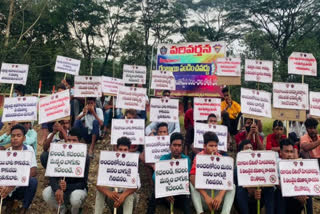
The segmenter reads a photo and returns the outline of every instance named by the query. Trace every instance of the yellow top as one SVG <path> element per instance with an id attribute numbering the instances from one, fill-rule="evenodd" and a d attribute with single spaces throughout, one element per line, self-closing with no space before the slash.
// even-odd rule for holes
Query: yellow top
<path id="1" fill-rule="evenodd" d="M 241 107 L 237 102 L 233 101 L 232 102 L 232 103 L 231 107 L 226 110 L 228 112 L 230 120 L 231 119 L 236 119 L 238 115 L 241 111 Z M 225 102 L 227 101 L 222 101 L 221 104 L 221 111 L 224 111 L 228 106 L 229 105 Z"/>

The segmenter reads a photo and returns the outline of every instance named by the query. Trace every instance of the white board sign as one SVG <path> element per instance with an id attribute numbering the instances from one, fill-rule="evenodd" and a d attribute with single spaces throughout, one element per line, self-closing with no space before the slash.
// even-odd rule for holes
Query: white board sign
<path id="1" fill-rule="evenodd" d="M 138 175 L 139 153 L 125 153 L 106 151 L 100 151 L 99 169 L 98 172 L 97 185 L 102 186 L 114 187 L 127 188 L 138 188 Z"/>
<path id="2" fill-rule="evenodd" d="M 279 168 L 281 184 L 282 196 L 287 197 L 299 196 L 310 195 L 320 195 L 320 174 L 319 169 L 318 160 L 314 159 L 303 159 L 299 160 L 281 160 L 279 163 Z"/>
<path id="3" fill-rule="evenodd" d="M 229 157 L 218 156 L 210 155 L 196 155 L 196 166 L 195 185 L 196 189 L 200 189 L 223 190 L 233 190 L 233 168 L 234 162 L 233 158 Z"/>
<path id="4" fill-rule="evenodd" d="M 0 75 L 0 83 L 17 84 L 27 85 L 26 84 L 28 73 L 29 65 L 23 64 L 16 64 L 2 63 Z"/>
<path id="5" fill-rule="evenodd" d="M 171 152 L 170 149 L 170 137 L 168 136 L 146 136 L 145 139 L 145 147 L 144 145 L 145 153 L 145 159 L 146 163 L 154 163 L 160 160 L 160 157 Z"/>
<path id="6" fill-rule="evenodd" d="M 165 123 L 174 122 L 179 122 L 179 101 L 178 99 L 158 98 L 151 98 L 150 105 L 150 121 L 167 122 Z"/>
<path id="7" fill-rule="evenodd" d="M 310 91 L 310 115 L 320 117 L 320 92 L 314 92 Z"/>
<path id="8" fill-rule="evenodd" d="M 189 188 L 189 182 L 188 159 L 175 159 L 173 160 L 168 160 L 160 161 L 155 164 L 155 198 L 161 198 L 170 196 L 183 195 L 190 195 Z"/>
<path id="9" fill-rule="evenodd" d="M 252 81 L 266 83 L 272 83 L 273 79 L 273 63 L 272 61 L 256 60 L 246 59 L 245 62 L 245 81 Z"/>
<path id="10" fill-rule="evenodd" d="M 194 125 L 194 147 L 203 149 L 204 142 L 203 139 L 203 134 L 206 132 L 210 131 L 216 133 L 216 134 L 218 137 L 219 141 L 218 146 L 218 150 L 221 151 L 227 151 L 227 144 L 228 134 L 228 130 L 227 126 L 221 125 L 214 125 L 201 123 L 195 122 Z"/>
<path id="11" fill-rule="evenodd" d="M 99 76 L 75 76 L 74 87 L 74 97 L 101 97 L 102 95 L 101 77 Z"/>
<path id="12" fill-rule="evenodd" d="M 194 120 L 207 120 L 209 114 L 210 114 L 214 113 L 216 116 L 218 121 L 221 120 L 221 99 L 219 98 L 196 98 L 195 96 L 194 101 L 194 109 L 193 107 L 194 115 Z"/>
<path id="13" fill-rule="evenodd" d="M 84 177 L 85 166 L 86 162 L 87 150 L 87 145 L 80 143 L 51 143 L 45 176 L 52 177 L 74 177 L 79 178 Z"/>
<path id="14" fill-rule="evenodd" d="M 152 73 L 151 85 L 151 89 L 166 90 L 175 90 L 176 88 L 176 84 L 174 76 L 172 72 L 170 71 L 165 71 L 153 70 Z"/>
<path id="15" fill-rule="evenodd" d="M 238 77 L 241 76 L 241 59 L 239 58 L 217 58 L 216 62 L 217 66 L 217 75 L 220 76 L 234 76 Z"/>
<path id="16" fill-rule="evenodd" d="M 38 98 L 36 97 L 12 97 L 10 98 L 5 98 L 4 100 L 4 104 L 2 118 L 2 122 L 6 122 L 15 121 L 19 122 L 20 121 L 36 121 L 37 119 L 37 108 Z"/>
<path id="17" fill-rule="evenodd" d="M 118 139 L 123 136 L 128 137 L 133 145 L 142 145 L 144 144 L 145 130 L 145 123 L 144 119 L 112 119 L 111 138 L 111 144 L 115 145 L 116 144 Z"/>
<path id="18" fill-rule="evenodd" d="M 56 72 L 60 72 L 70 74 L 75 76 L 79 75 L 80 65 L 81 61 L 79 60 L 67 57 L 57 55 L 56 62 L 54 71 Z"/>
<path id="19" fill-rule="evenodd" d="M 146 88 L 128 87 L 124 86 L 120 86 L 118 92 L 117 97 L 116 108 L 132 109 L 141 110 L 145 110 L 146 100 Z"/>
<path id="20" fill-rule="evenodd" d="M 123 67 L 123 79 L 124 83 L 135 84 L 145 84 L 146 82 L 146 66 L 128 65 L 124 64 Z"/>
<path id="21" fill-rule="evenodd" d="M 278 175 L 277 170 L 276 153 L 272 151 L 242 151 L 237 154 L 237 174 L 238 182 L 239 186 L 250 186 L 254 187 L 263 186 L 269 186 L 278 185 L 279 183 Z"/>
<path id="22" fill-rule="evenodd" d="M 122 79 L 114 78 L 112 77 L 102 76 L 102 92 L 105 94 L 109 95 L 116 96 L 118 92 L 118 88 L 121 86 L 124 86 Z"/>
<path id="23" fill-rule="evenodd" d="M 271 102 L 271 93 L 264 91 L 251 89 L 241 88 L 241 112 L 244 114 L 255 115 L 257 116 L 270 118 L 272 117 Z"/>
<path id="24" fill-rule="evenodd" d="M 56 93 L 46 97 L 41 98 L 39 102 L 39 124 L 43 124 L 44 123 L 53 121 L 66 117 L 70 116 L 70 95 L 69 90 L 64 90 L 64 91 Z"/>
<path id="25" fill-rule="evenodd" d="M 292 83 L 286 83 L 274 82 L 273 85 L 273 106 L 274 108 L 295 109 L 305 110 L 309 109 L 308 86 L 308 84 Z"/>
<path id="26" fill-rule="evenodd" d="M 309 53 L 293 52 L 290 56 L 288 60 L 288 73 L 291 74 L 306 75 L 313 76 L 317 76 L 317 62 L 313 54 Z"/>
<path id="27" fill-rule="evenodd" d="M 0 180 L 0 186 L 28 186 L 29 184 L 30 169 L 31 167 L 32 157 L 33 153 L 29 151 L 0 151 L 0 158 L 1 156 L 0 165 L 0 173 L 1 171 Z"/>

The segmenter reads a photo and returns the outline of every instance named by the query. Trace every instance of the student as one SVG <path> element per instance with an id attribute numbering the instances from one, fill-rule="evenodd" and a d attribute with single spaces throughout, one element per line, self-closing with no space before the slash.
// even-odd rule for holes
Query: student
<path id="1" fill-rule="evenodd" d="M 174 206 L 179 208 L 182 209 L 184 214 L 189 214 L 191 213 L 190 200 L 190 196 L 188 195 L 184 195 L 172 196 L 164 198 L 159 199 L 155 199 L 155 190 L 153 187 L 153 190 L 149 203 L 147 214 L 151 214 L 155 213 L 156 207 L 157 204 L 162 203 L 166 204 L 169 208 L 170 207 L 170 203 L 174 203 Z M 190 173 L 191 165 L 191 161 L 188 156 L 187 156 L 182 153 L 183 149 L 183 137 L 181 133 L 173 133 L 170 137 L 170 149 L 171 153 L 164 155 L 160 158 L 160 161 L 164 160 L 179 159 L 187 159 L 188 161 L 188 169 Z M 153 174 L 153 179 L 155 182 L 155 174 Z"/>
<path id="2" fill-rule="evenodd" d="M 121 108 L 115 108 L 116 98 L 117 97 L 111 96 L 110 96 L 105 99 L 103 104 L 104 114 L 104 134 L 108 134 L 106 133 L 110 130 L 108 130 L 108 127 L 110 127 L 113 116 L 113 110 L 114 112 L 115 118 L 119 119 L 123 117 L 122 116 Z"/>
<path id="3" fill-rule="evenodd" d="M 184 127 L 186 132 L 185 139 L 185 149 L 184 154 L 189 154 L 189 149 L 191 146 L 194 140 L 194 121 L 193 112 L 193 108 L 189 108 L 185 113 L 184 120 Z"/>
<path id="4" fill-rule="evenodd" d="M 78 178 L 66 177 L 65 179 L 57 177 L 49 177 L 49 186 L 44 189 L 42 193 L 43 198 L 50 208 L 57 210 L 60 204 L 60 213 L 65 213 L 67 210 L 67 205 L 71 204 L 71 214 L 78 214 L 80 209 L 84 202 L 87 196 L 88 188 L 88 180 L 89 168 L 90 162 L 88 157 L 86 157 L 85 169 L 83 178 Z M 79 129 L 72 128 L 66 141 L 69 143 L 78 143 L 81 138 L 81 134 Z"/>
<path id="5" fill-rule="evenodd" d="M 82 137 L 90 146 L 88 154 L 90 158 L 94 158 L 94 149 L 96 141 L 100 134 L 100 129 L 103 125 L 104 118 L 103 117 L 103 113 L 102 109 L 96 107 L 96 99 L 92 97 L 88 97 L 90 98 L 87 98 L 87 104 L 84 108 L 82 112 L 78 115 L 74 124 L 74 127 L 79 128 L 81 131 Z M 83 120 L 84 122 L 86 124 L 83 124 Z"/>
<path id="6" fill-rule="evenodd" d="M 318 122 L 316 119 L 312 118 L 308 118 L 305 122 L 305 125 L 307 132 L 305 135 L 300 138 L 300 147 L 303 151 L 308 153 L 309 157 L 313 159 L 318 159 L 319 163 L 320 161 L 320 137 L 317 130 Z"/>
<path id="7" fill-rule="evenodd" d="M 0 195 L 4 200 L 4 204 L 6 207 L 6 213 L 12 213 L 12 211 L 14 200 L 22 200 L 22 209 L 18 212 L 21 214 L 25 214 L 30 206 L 35 195 L 37 188 L 38 183 L 36 178 L 37 172 L 37 164 L 33 148 L 31 146 L 22 144 L 25 140 L 26 136 L 25 137 L 26 131 L 22 125 L 18 124 L 11 127 L 11 147 L 7 150 L 14 151 L 22 151 L 20 150 L 29 151 L 32 153 L 32 157 L 30 169 L 29 185 L 24 187 L 8 186 L 4 187 L 0 185 Z"/>
<path id="8" fill-rule="evenodd" d="M 235 139 L 238 146 L 243 140 L 247 140 L 246 139 L 251 141 L 253 148 L 253 150 L 262 150 L 264 149 L 263 142 L 263 138 L 259 135 L 259 131 L 257 126 L 254 122 L 253 124 L 253 120 L 249 118 L 245 118 L 245 127 L 244 125 L 245 130 L 241 132 L 238 133 L 235 137 Z"/>
<path id="9" fill-rule="evenodd" d="M 235 188 L 229 191 L 225 190 L 219 191 L 215 190 L 215 196 L 213 199 L 211 196 L 211 190 L 195 189 L 196 162 L 196 158 L 195 157 L 190 173 L 190 177 L 191 185 L 190 183 L 191 194 L 192 200 L 197 213 L 198 214 L 202 213 L 206 210 L 219 210 L 222 204 L 222 209 L 221 214 L 229 214 L 231 210 L 233 204 L 235 193 Z M 204 148 L 202 152 L 198 153 L 198 155 L 212 155 L 222 156 L 218 152 L 218 144 L 219 140 L 216 134 L 212 132 L 207 132 L 203 134 L 204 142 Z"/>
<path id="10" fill-rule="evenodd" d="M 266 210 L 266 214 L 273 214 L 274 212 L 274 188 L 272 187 L 267 187 L 259 189 L 255 188 L 256 187 L 246 188 L 238 185 L 237 173 L 237 169 L 235 166 L 234 173 L 234 182 L 236 186 L 236 206 L 238 211 L 242 214 L 253 214 L 257 212 L 257 200 L 261 200 L 261 209 L 265 204 Z M 242 151 L 253 150 L 253 147 L 250 140 L 243 140 L 239 145 L 239 151 Z"/>
<path id="11" fill-rule="evenodd" d="M 137 198 L 136 194 L 137 188 L 131 189 L 126 189 L 118 188 L 118 192 L 114 191 L 114 188 L 111 188 L 103 186 L 97 186 L 96 198 L 95 207 L 95 214 L 101 214 L 103 213 L 104 205 L 104 198 L 107 197 L 107 203 L 111 211 L 114 208 L 119 208 L 123 210 L 123 214 L 132 214 L 133 212 L 134 205 Z M 119 152 L 128 153 L 131 145 L 131 142 L 129 138 L 125 137 L 122 137 L 117 140 L 117 151 Z M 138 187 L 140 186 L 140 180 L 138 175 L 137 179 Z"/>

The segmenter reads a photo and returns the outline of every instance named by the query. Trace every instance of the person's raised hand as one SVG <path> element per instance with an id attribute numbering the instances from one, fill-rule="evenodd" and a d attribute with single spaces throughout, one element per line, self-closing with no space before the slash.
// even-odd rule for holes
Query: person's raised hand
<path id="1" fill-rule="evenodd" d="M 55 133 L 59 132 L 63 130 L 63 128 L 59 122 L 55 122 L 53 126 L 53 132 Z"/>
<path id="2" fill-rule="evenodd" d="M 65 180 L 60 180 L 60 181 L 59 185 L 62 191 L 65 191 L 67 186 L 67 184 Z"/>

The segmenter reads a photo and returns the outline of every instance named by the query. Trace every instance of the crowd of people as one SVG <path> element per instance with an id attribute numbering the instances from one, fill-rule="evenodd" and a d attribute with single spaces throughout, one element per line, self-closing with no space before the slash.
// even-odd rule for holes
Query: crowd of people
<path id="1" fill-rule="evenodd" d="M 261 207 L 265 207 L 266 214 L 300 214 L 305 206 L 308 214 L 313 213 L 313 204 L 312 197 L 303 196 L 295 197 L 282 197 L 280 186 L 257 188 L 238 186 L 236 166 L 234 174 L 234 190 L 225 190 L 215 191 L 215 197 L 211 197 L 209 190 L 195 188 L 196 160 L 197 155 L 235 156 L 237 152 L 248 150 L 271 150 L 277 152 L 280 159 L 295 159 L 300 158 L 320 160 L 320 137 L 317 130 L 318 122 L 315 118 L 307 118 L 304 123 L 292 122 L 291 127 L 285 127 L 283 121 L 274 120 L 271 134 L 265 136 L 263 132 L 263 125 L 262 121 L 249 118 L 242 118 L 240 104 L 232 99 L 228 89 L 224 87 L 221 105 L 221 124 L 228 127 L 228 152 L 218 151 L 219 137 L 213 132 L 205 132 L 203 136 L 204 145 L 203 149 L 194 148 L 194 122 L 201 122 L 215 125 L 219 123 L 217 116 L 211 112 L 206 121 L 194 121 L 192 107 L 186 110 L 184 114 L 184 124 L 185 134 L 181 132 L 180 123 L 153 122 L 146 126 L 145 131 L 146 136 L 170 136 L 170 153 L 163 155 L 159 160 L 182 159 L 187 159 L 190 178 L 190 195 L 171 196 L 159 199 L 155 199 L 154 174 L 154 164 L 146 164 L 143 146 L 132 145 L 130 139 L 125 136 L 118 139 L 114 151 L 140 153 L 139 160 L 143 164 L 152 186 L 146 213 L 150 214 L 155 213 L 157 205 L 164 204 L 169 208 L 173 202 L 175 208 L 180 209 L 186 214 L 195 212 L 200 214 L 210 210 L 218 210 L 223 214 L 231 213 L 232 208 L 242 214 L 250 214 L 258 212 L 256 200 L 261 200 Z M 79 143 L 84 142 L 88 144 L 88 156 L 86 160 L 84 178 L 65 178 L 50 177 L 48 186 L 42 192 L 43 199 L 49 207 L 65 214 L 69 209 L 72 214 L 87 212 L 81 209 L 86 200 L 88 193 L 88 180 L 90 160 L 95 158 L 95 145 L 98 140 L 105 138 L 109 140 L 112 118 L 122 118 L 129 119 L 140 118 L 147 121 L 146 113 L 132 109 L 119 109 L 114 106 L 116 97 L 87 98 L 86 103 L 73 97 L 70 80 L 62 82 L 57 88 L 59 92 L 70 88 L 71 104 L 71 118 L 41 125 L 39 142 L 37 135 L 30 122 L 17 123 L 13 121 L 6 126 L 0 125 L 6 131 L 0 137 L 0 150 L 27 150 L 32 151 L 33 155 L 30 173 L 29 185 L 25 187 L 18 187 L 12 186 L 0 187 L 0 195 L 5 207 L 5 213 L 11 213 L 15 199 L 22 201 L 21 213 L 27 213 L 37 190 L 37 164 L 36 157 L 38 145 L 42 146 L 40 160 L 42 167 L 46 169 L 51 144 L 61 142 Z M 137 192 L 141 185 L 140 180 L 137 189 L 126 189 L 101 186 L 96 186 L 96 200 L 89 203 L 95 203 L 95 214 L 101 214 L 106 205 L 112 210 L 116 208 L 126 214 L 133 213 L 139 197 Z M 15 89 L 14 96 L 24 96 L 24 90 L 20 86 Z M 161 96 L 170 98 L 170 91 L 164 90 Z"/>

